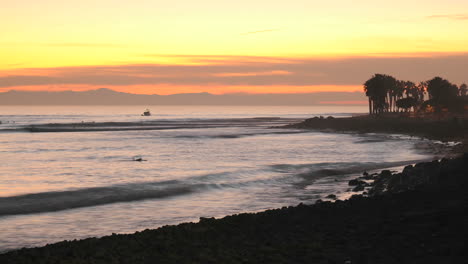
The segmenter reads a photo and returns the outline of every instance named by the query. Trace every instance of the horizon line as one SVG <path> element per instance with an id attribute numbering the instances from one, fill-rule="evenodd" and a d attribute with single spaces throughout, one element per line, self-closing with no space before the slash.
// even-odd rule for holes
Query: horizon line
<path id="1" fill-rule="evenodd" d="M 325 93 L 348 93 L 346 94 L 355 93 L 364 93 L 364 91 L 324 91 L 302 92 L 296 92 L 286 93 L 282 92 L 274 93 L 271 92 L 267 93 L 259 93 L 237 92 L 230 92 L 219 94 L 212 93 L 208 92 L 183 93 L 163 94 L 143 94 L 139 93 L 123 92 L 115 90 L 110 88 L 103 87 L 101 88 L 92 89 L 84 90 L 63 90 L 59 91 L 37 90 L 23 90 L 13 89 L 2 91 L 0 91 L 0 94 L 11 92 L 36 93 L 64 93 L 66 92 L 83 93 L 95 91 L 100 91 L 104 90 L 122 94 L 135 95 L 149 96 L 154 95 L 162 96 L 181 95 L 201 95 L 201 94 L 217 96 L 228 95 L 247 95 L 251 96 L 260 95 L 297 95 Z"/>

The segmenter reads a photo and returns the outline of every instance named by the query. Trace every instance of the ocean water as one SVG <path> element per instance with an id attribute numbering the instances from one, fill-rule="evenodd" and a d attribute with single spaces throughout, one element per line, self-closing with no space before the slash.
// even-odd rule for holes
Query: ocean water
<path id="1" fill-rule="evenodd" d="M 274 127 L 297 122 L 316 115 L 343 117 L 366 112 L 366 107 L 260 107 L 157 106 L 150 107 L 154 115 L 147 117 L 140 116 L 144 108 L 137 106 L 113 107 L 77 107 L 11 107 L 1 106 L 0 111 L 0 234 L 0 252 L 17 248 L 39 246 L 54 242 L 121 233 L 130 233 L 160 226 L 197 220 L 201 217 L 221 217 L 232 214 L 259 211 L 302 203 L 311 203 L 332 193 L 342 197 L 349 195 L 347 181 L 363 172 L 397 167 L 430 158 L 413 147 L 423 140 L 401 135 L 326 133 Z M 50 132 L 31 132 L 31 126 L 40 131 Z M 144 161 L 134 161 L 134 157 L 141 157 Z"/>

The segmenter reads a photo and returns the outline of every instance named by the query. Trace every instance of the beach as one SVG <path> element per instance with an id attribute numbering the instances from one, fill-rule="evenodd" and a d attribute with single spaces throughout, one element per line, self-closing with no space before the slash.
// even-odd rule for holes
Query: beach
<path id="1" fill-rule="evenodd" d="M 2 107 L 4 123 L 0 127 L 0 156 L 3 162 L 0 168 L 0 224 L 3 228 L 0 238 L 0 252 L 27 247 L 36 247 L 60 241 L 104 236 L 114 233 L 127 234 L 146 229 L 195 221 L 202 217 L 218 217 L 247 212 L 257 212 L 304 203 L 313 203 L 331 193 L 347 196 L 348 180 L 364 171 L 398 167 L 431 159 L 434 157 L 413 147 L 428 141 L 397 134 L 389 135 L 326 133 L 300 129 L 270 128 L 298 122 L 316 114 L 340 117 L 350 116 L 353 111 L 365 111 L 365 108 L 343 107 L 209 107 L 199 106 L 190 108 L 170 107 L 151 107 L 155 116 L 141 117 L 141 107 L 72 107 L 34 107 L 34 115 L 28 108 Z M 37 127 L 61 128 L 51 132 L 28 132 L 31 126 Z M 120 125 L 133 130 L 116 130 Z M 66 126 L 72 131 L 60 132 Z M 142 157 L 143 161 L 134 161 L 135 157 Z M 93 131 L 87 128 L 98 128 L 102 131 Z M 152 130 L 139 130 L 142 126 Z"/>
<path id="2" fill-rule="evenodd" d="M 208 263 L 379 264 L 468 264 L 468 78 L 468 0 L 424 1 L 306 1 L 192 1 L 96 1 L 22 0 L 1 2 L 0 15 L 3 19 L 0 55 L 0 264 L 93 264 Z"/>
<path id="3" fill-rule="evenodd" d="M 98 239 L 92 238 L 79 241 L 66 241 L 40 248 L 19 250 L 0 255 L 0 261 L 7 264 L 12 263 L 345 263 L 349 261 L 353 263 L 463 263 L 465 258 L 468 215 L 465 209 L 467 198 L 466 194 L 468 166 L 468 154 L 458 158 L 417 165 L 424 172 L 432 171 L 430 180 L 413 186 L 399 184 L 412 190 L 386 192 L 369 197 L 355 196 L 346 201 L 326 202 L 319 202 L 314 205 L 299 204 L 295 207 L 289 207 L 252 214 L 241 214 L 225 217 L 221 219 L 203 218 L 197 223 L 187 223 L 174 226 L 167 226 L 154 230 L 147 230 L 130 235 L 113 235 Z M 386 171 L 375 177 L 377 182 L 388 176 Z M 406 176 L 419 177 L 408 172 Z"/>
<path id="4" fill-rule="evenodd" d="M 465 144 L 457 144 L 443 147 L 439 154 L 457 158 L 423 162 L 395 171 L 385 170 L 377 173 L 363 174 L 347 184 L 350 190 L 360 187 L 360 191 L 346 201 L 338 200 L 332 194 L 314 204 L 307 204 L 255 213 L 237 214 L 219 219 L 204 217 L 197 223 L 189 223 L 138 232 L 130 235 L 113 235 L 97 239 L 93 238 L 77 241 L 66 241 L 40 248 L 13 251 L 0 256 L 2 263 L 179 263 L 345 263 L 348 259 L 355 263 L 462 263 L 464 259 L 467 213 L 463 210 L 466 200 L 467 155 L 460 156 Z M 313 118 L 289 127 L 333 131 L 351 131 L 350 126 L 357 123 L 348 119 L 327 119 Z M 435 128 L 429 138 L 447 141 L 457 141 L 465 134 L 450 129 L 444 136 Z M 366 122 L 368 126 L 360 128 L 368 132 L 384 132 L 386 126 L 382 120 Z M 423 135 L 405 121 L 406 126 L 399 126 L 398 131 L 419 136 Z M 398 121 L 392 120 L 389 124 L 393 127 Z M 435 150 L 429 146 L 425 151 Z"/>

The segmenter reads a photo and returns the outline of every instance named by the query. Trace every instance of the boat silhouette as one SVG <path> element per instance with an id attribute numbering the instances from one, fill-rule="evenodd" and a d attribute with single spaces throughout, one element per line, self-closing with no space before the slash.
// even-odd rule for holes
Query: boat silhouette
<path id="1" fill-rule="evenodd" d="M 146 109 L 143 113 L 143 114 L 140 115 L 142 116 L 151 116 L 151 113 L 149 109 Z"/>

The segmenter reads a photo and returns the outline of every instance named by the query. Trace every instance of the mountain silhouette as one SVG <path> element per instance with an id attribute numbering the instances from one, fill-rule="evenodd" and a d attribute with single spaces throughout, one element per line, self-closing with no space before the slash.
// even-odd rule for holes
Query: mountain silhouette
<path id="1" fill-rule="evenodd" d="M 301 94 L 254 94 L 238 93 L 218 95 L 207 93 L 193 93 L 166 95 L 149 95 L 135 94 L 120 92 L 105 88 L 80 92 L 70 91 L 53 92 L 43 91 L 19 91 L 13 90 L 6 92 L 0 93 L 0 105 L 314 105 L 339 104 L 339 101 L 368 102 L 363 92 L 321 92 Z"/>

